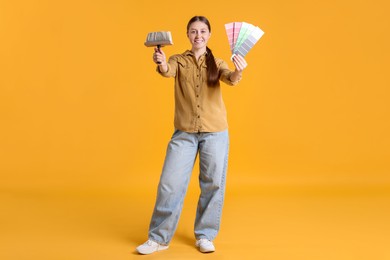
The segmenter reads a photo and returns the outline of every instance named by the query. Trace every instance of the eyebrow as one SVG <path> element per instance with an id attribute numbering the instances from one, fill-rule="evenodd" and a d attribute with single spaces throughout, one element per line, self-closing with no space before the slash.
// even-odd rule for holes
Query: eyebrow
<path id="1" fill-rule="evenodd" d="M 198 30 L 196 28 L 190 28 L 189 31 Z M 209 29 L 207 28 L 202 28 L 200 29 L 199 30 L 207 30 Z"/>

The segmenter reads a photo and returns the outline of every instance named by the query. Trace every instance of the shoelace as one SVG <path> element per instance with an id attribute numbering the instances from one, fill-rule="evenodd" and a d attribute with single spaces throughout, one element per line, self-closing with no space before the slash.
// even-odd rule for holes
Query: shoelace
<path id="1" fill-rule="evenodd" d="M 147 245 L 152 246 L 153 246 L 155 242 L 154 242 L 150 240 L 149 239 L 146 243 Z"/>
<path id="2" fill-rule="evenodd" d="M 203 239 L 199 239 L 198 244 L 198 245 L 203 244 L 211 245 L 212 243 L 210 240 L 202 238 Z"/>

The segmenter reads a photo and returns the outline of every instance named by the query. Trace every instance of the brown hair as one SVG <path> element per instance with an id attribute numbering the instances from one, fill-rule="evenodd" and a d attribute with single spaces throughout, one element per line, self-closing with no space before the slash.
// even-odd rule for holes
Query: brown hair
<path id="1" fill-rule="evenodd" d="M 206 57 L 207 73 L 207 82 L 208 86 L 218 86 L 219 84 L 219 74 L 215 59 L 211 50 L 206 46 L 207 53 Z M 187 25 L 187 33 L 191 24 L 198 21 L 202 22 L 206 24 L 210 32 L 211 32 L 211 27 L 209 22 L 207 18 L 203 16 L 193 16 L 195 17 L 191 18 Z"/>

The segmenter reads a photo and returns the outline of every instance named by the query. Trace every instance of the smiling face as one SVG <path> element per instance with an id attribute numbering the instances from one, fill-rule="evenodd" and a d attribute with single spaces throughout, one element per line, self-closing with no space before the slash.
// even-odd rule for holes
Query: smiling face
<path id="1" fill-rule="evenodd" d="M 188 29 L 187 35 L 192 46 L 192 50 L 195 51 L 202 51 L 202 50 L 206 51 L 206 49 L 207 43 L 211 35 L 210 31 L 206 23 L 200 21 L 196 21 L 196 22 L 191 23 Z"/>

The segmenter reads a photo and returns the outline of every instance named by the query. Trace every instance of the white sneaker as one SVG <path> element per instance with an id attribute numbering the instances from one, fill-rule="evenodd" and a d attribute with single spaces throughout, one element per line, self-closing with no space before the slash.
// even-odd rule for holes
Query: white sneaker
<path id="1" fill-rule="evenodd" d="M 151 240 L 148 240 L 143 244 L 137 247 L 136 249 L 138 252 L 139 253 L 144 255 L 149 254 L 151 254 L 155 252 L 168 249 L 168 246 L 157 243 Z"/>
<path id="2" fill-rule="evenodd" d="M 207 239 L 203 239 L 203 238 L 196 241 L 196 247 L 198 247 L 200 251 L 200 252 L 205 253 L 210 253 L 215 251 L 215 247 L 212 241 L 211 241 Z"/>

